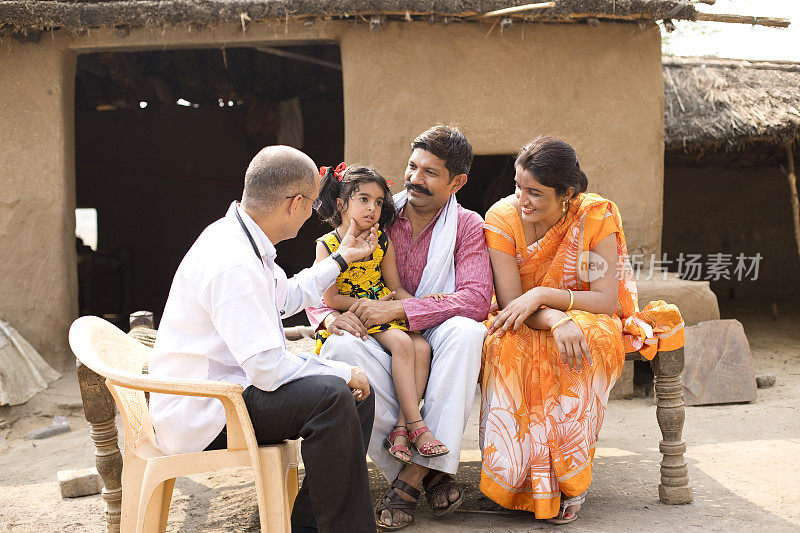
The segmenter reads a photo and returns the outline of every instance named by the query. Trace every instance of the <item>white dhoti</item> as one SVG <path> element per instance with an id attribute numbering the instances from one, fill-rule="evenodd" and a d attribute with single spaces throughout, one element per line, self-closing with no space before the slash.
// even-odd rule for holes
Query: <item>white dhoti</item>
<path id="1" fill-rule="evenodd" d="M 454 317 L 433 328 L 426 330 L 423 335 L 430 345 L 433 353 L 430 374 L 421 413 L 426 424 L 437 438 L 447 446 L 449 454 L 433 458 L 424 458 L 413 452 L 413 462 L 426 467 L 455 475 L 459 462 L 462 437 L 474 400 L 481 361 L 481 350 L 487 331 L 484 325 L 466 317 Z M 394 480 L 403 466 L 384 449 L 383 442 L 398 421 L 399 407 L 391 374 L 391 357 L 372 336 L 364 341 L 345 332 L 342 336 L 332 334 L 323 345 L 320 357 L 343 361 L 362 368 L 367 374 L 375 400 L 375 417 L 368 452 L 370 457 L 389 481 Z"/>

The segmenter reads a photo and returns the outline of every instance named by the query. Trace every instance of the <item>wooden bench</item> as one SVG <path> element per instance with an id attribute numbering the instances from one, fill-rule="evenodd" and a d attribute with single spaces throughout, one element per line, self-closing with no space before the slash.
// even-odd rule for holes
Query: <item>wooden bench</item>
<path id="1" fill-rule="evenodd" d="M 650 362 L 653 370 L 656 402 L 656 418 L 663 437 L 658 446 L 662 457 L 660 470 L 661 478 L 658 486 L 659 498 L 665 504 L 684 504 L 692 501 L 692 490 L 689 484 L 687 467 L 684 457 L 686 446 L 682 437 L 685 415 L 683 396 L 682 373 L 684 366 L 684 353 L 682 349 L 660 353 Z M 90 433 L 94 444 L 97 469 L 104 483 L 102 496 L 106 503 L 106 520 L 109 533 L 119 533 L 122 493 L 121 481 L 122 457 L 118 445 L 118 433 L 116 427 L 116 409 L 114 401 L 104 383 L 104 379 L 78 362 L 78 378 L 86 418 L 90 425 Z M 130 315 L 131 336 L 151 347 L 155 339 L 153 316 L 151 312 L 138 312 Z M 642 361 L 646 360 L 637 352 L 626 354 L 626 361 Z"/>

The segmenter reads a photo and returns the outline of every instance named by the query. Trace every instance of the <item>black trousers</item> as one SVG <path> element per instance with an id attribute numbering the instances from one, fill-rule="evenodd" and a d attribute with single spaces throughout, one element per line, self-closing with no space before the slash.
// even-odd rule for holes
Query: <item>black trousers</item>
<path id="1" fill-rule="evenodd" d="M 365 457 L 370 437 L 374 414 L 374 396 L 370 395 L 366 400 L 356 403 L 349 388 L 341 378 L 330 376 L 312 376 L 293 381 L 272 392 L 266 392 L 253 386 L 248 387 L 242 392 L 253 426 L 258 444 L 275 444 L 284 440 L 302 438 L 301 452 L 306 472 L 305 477 L 294 504 L 291 520 L 293 526 L 317 528 L 324 533 L 351 532 L 355 533 L 376 531 L 369 489 L 369 482 Z M 224 429 L 206 449 L 221 449 L 226 447 L 226 432 Z"/>

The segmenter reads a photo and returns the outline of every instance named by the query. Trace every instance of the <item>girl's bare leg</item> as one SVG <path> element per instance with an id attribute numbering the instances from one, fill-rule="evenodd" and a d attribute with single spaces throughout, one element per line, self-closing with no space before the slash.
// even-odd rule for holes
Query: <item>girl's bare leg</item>
<path id="1" fill-rule="evenodd" d="M 418 420 L 421 416 L 419 410 L 419 398 L 415 382 L 414 359 L 415 354 L 413 341 L 407 332 L 397 329 L 392 329 L 373 334 L 374 338 L 386 349 L 391 353 L 392 359 L 391 366 L 394 385 L 400 407 L 400 413 L 397 425 L 406 425 L 406 420 Z M 409 445 L 408 440 L 403 437 L 397 437 L 394 442 L 397 445 Z M 410 461 L 411 457 L 398 450 L 397 454 L 402 454 L 402 458 Z"/>
<path id="2" fill-rule="evenodd" d="M 430 371 L 431 359 L 431 349 L 428 343 L 420 334 L 414 333 L 410 333 L 413 343 L 415 351 L 415 359 L 414 374 L 418 397 L 417 406 L 425 392 Z M 417 445 L 420 447 L 433 440 L 436 440 L 434 435 L 429 431 L 420 435 L 417 440 Z M 420 422 L 410 424 L 407 431 L 411 432 L 424 425 L 421 415 L 417 418 L 412 418 L 408 420 Z M 442 453 L 448 451 L 447 447 L 443 445 L 437 445 L 430 450 L 431 453 Z"/>

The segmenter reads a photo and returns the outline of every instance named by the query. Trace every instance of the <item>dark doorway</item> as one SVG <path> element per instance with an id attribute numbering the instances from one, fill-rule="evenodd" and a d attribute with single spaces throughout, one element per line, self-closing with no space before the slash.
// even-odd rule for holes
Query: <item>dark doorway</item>
<path id="1" fill-rule="evenodd" d="M 337 164 L 344 156 L 344 130 L 341 62 L 338 46 L 323 44 L 275 48 L 240 48 L 85 54 L 78 57 L 76 80 L 76 206 L 97 210 L 97 251 L 80 245 L 80 313 L 102 315 L 123 324 L 129 312 L 151 309 L 159 318 L 165 304 L 172 278 L 182 257 L 205 226 L 224 215 L 230 202 L 241 197 L 244 172 L 252 156 L 264 146 L 279 143 L 297 146 L 320 164 Z M 290 275 L 314 261 L 314 239 L 327 230 L 313 216 L 300 232 L 298 241 L 278 245 L 278 262 Z"/>
<path id="2" fill-rule="evenodd" d="M 468 183 L 457 195 L 459 203 L 464 207 L 485 216 L 486 211 L 496 202 L 514 192 L 514 165 L 515 155 L 475 155 L 470 172 Z"/>

